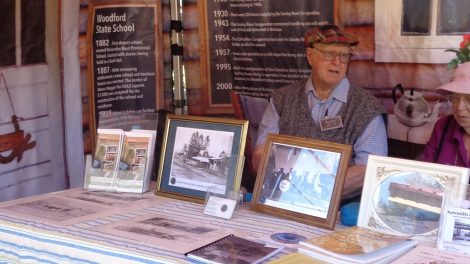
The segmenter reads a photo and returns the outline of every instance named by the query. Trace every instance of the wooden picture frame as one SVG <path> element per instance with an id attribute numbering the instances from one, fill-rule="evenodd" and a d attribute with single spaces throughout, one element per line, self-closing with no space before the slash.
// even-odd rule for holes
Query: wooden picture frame
<path id="1" fill-rule="evenodd" d="M 430 242 L 436 242 L 440 219 L 440 212 L 445 199 L 461 200 L 465 199 L 470 170 L 466 168 L 405 159 L 369 155 L 365 177 L 357 225 L 376 230 L 393 234 L 413 236 L 414 239 Z"/>
<path id="2" fill-rule="evenodd" d="M 100 0 L 92 0 L 88 6 L 87 53 L 87 74 L 90 114 L 91 145 L 94 150 L 96 142 L 96 132 L 99 127 L 99 113 L 104 112 L 156 112 L 164 107 L 163 80 L 163 59 L 162 14 L 161 1 L 135 0 L 112 3 Z"/>
<path id="3" fill-rule="evenodd" d="M 157 183 L 156 194 L 163 196 L 200 203 L 204 203 L 206 193 L 209 188 L 213 192 L 225 195 L 232 191 L 238 191 L 240 187 L 243 168 L 243 157 L 246 140 L 248 121 L 222 118 L 189 116 L 167 115 L 165 130 Z"/>
<path id="4" fill-rule="evenodd" d="M 308 224 L 332 230 L 335 224 L 345 177 L 352 149 L 350 145 L 321 141 L 290 136 L 269 134 L 267 139 L 256 182 L 251 206 L 253 210 L 280 216 Z"/>

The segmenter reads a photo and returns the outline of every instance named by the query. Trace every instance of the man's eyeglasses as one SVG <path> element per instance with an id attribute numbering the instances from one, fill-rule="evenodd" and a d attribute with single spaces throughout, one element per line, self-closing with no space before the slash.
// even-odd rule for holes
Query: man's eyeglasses
<path id="1" fill-rule="evenodd" d="M 344 64 L 348 63 L 353 54 L 349 53 L 339 53 L 332 51 L 324 51 L 313 46 L 312 48 L 322 53 L 323 57 L 323 60 L 327 61 L 331 61 L 335 59 L 337 58 L 335 57 L 339 57 L 339 61 Z"/>
<path id="2" fill-rule="evenodd" d="M 448 101 L 450 105 L 455 106 L 453 107 L 460 105 L 458 104 L 462 101 L 466 107 L 470 109 L 470 95 L 462 95 L 456 94 L 452 94 L 448 96 L 447 97 L 447 101 Z"/>

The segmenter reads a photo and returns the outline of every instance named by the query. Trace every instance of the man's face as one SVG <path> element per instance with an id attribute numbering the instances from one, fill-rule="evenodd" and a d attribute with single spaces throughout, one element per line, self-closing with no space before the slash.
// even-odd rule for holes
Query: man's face
<path id="1" fill-rule="evenodd" d="M 316 88 L 323 89 L 334 89 L 345 76 L 347 71 L 349 60 L 344 60 L 350 55 L 350 48 L 348 45 L 340 44 L 332 44 L 330 45 L 318 43 L 312 48 L 307 48 L 307 60 L 311 67 L 313 81 Z M 339 58 L 343 56 L 343 59 Z M 336 54 L 336 56 L 331 57 Z"/>

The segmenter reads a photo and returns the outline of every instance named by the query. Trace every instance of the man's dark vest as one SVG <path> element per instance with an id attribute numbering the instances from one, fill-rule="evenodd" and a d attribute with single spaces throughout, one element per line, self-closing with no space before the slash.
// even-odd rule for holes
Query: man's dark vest
<path id="1" fill-rule="evenodd" d="M 320 126 L 315 124 L 313 120 L 309 109 L 307 95 L 305 91 L 305 85 L 306 79 L 273 91 L 272 96 L 273 103 L 280 118 L 279 123 L 279 133 L 283 134 L 315 139 L 346 144 L 353 145 L 373 118 L 380 114 L 386 114 L 385 109 L 380 105 L 372 94 L 359 87 L 350 86 L 347 102 L 340 109 L 337 115 L 341 116 L 343 127 L 325 131 L 321 131 Z"/>

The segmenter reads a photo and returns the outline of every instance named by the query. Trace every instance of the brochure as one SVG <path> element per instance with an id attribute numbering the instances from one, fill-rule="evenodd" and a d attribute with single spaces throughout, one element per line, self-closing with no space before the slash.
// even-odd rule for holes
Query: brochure
<path id="1" fill-rule="evenodd" d="M 455 207 L 446 207 L 441 211 L 441 216 L 439 232 L 437 242 L 437 248 L 443 250 L 456 253 L 470 255 L 470 209 L 459 208 Z"/>
<path id="2" fill-rule="evenodd" d="M 123 131 L 119 129 L 97 129 L 97 141 L 94 155 L 89 174 L 89 181 L 85 181 L 85 187 L 92 189 L 112 189 L 116 171 L 121 149 Z"/>
<path id="3" fill-rule="evenodd" d="M 362 227 L 355 226 L 353 227 L 337 231 L 306 241 L 300 241 L 299 244 L 306 247 L 299 248 L 299 252 L 303 253 L 327 262 L 358 263 L 378 263 L 385 259 L 395 256 L 397 257 L 412 249 L 416 245 L 416 241 L 409 240 L 409 236 L 400 236 L 383 233 Z"/>
<path id="4" fill-rule="evenodd" d="M 229 230 L 219 229 L 218 227 L 197 221 L 192 218 L 175 218 L 173 215 L 159 214 L 148 214 L 102 225 L 96 226 L 95 231 L 135 242 L 137 248 L 141 246 L 150 245 L 156 245 L 160 249 L 180 254 L 184 254 L 191 251 L 199 248 L 225 237 L 231 233 Z"/>
<path id="5" fill-rule="evenodd" d="M 126 132 L 120 129 L 97 129 L 97 144 L 93 159 L 87 166 L 86 177 L 84 183 L 84 189 L 106 190 L 110 190 L 122 192 L 141 193 L 148 191 L 152 173 L 156 138 L 156 131 L 150 130 L 133 130 Z"/>
<path id="6" fill-rule="evenodd" d="M 132 130 L 124 133 L 121 153 L 118 168 L 119 168 L 116 179 L 116 190 L 126 192 L 144 192 L 148 190 L 152 169 L 152 165 L 156 135 L 156 131 L 148 131 L 142 130 L 136 131 Z"/>

